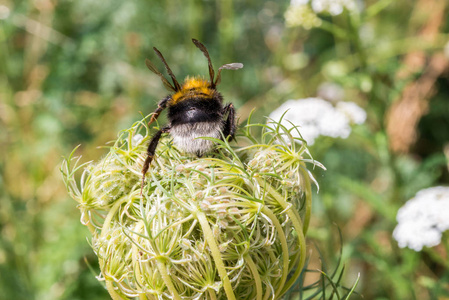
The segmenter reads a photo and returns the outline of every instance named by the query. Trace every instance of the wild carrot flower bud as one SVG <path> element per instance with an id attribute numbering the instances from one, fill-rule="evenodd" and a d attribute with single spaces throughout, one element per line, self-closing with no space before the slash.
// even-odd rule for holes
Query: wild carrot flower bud
<path id="1" fill-rule="evenodd" d="M 263 140 L 259 141 L 251 135 L 251 128 L 258 125 L 248 124 L 239 138 L 247 140 L 244 147 L 231 147 L 227 141 L 215 140 L 217 151 L 203 158 L 185 156 L 172 143 L 169 135 L 162 139 L 146 177 L 142 197 L 140 193 L 141 171 L 150 134 L 138 137 L 146 121 L 142 120 L 121 133 L 105 158 L 96 163 L 77 165 L 79 159 L 73 163 L 73 154 L 63 163 L 62 172 L 70 195 L 78 202 L 83 224 L 87 225 L 92 234 L 92 246 L 99 259 L 101 273 L 98 278 L 105 281 L 108 290 L 113 299 L 155 298 L 190 299 L 279 299 L 297 280 L 304 266 L 306 255 L 305 235 L 309 224 L 311 204 L 311 175 L 305 163 L 317 163 L 311 159 L 304 159 L 309 155 L 305 144 L 296 143 L 289 130 L 278 123 L 271 127 L 260 125 L 263 131 Z M 75 172 L 84 168 L 80 181 L 75 180 Z"/>

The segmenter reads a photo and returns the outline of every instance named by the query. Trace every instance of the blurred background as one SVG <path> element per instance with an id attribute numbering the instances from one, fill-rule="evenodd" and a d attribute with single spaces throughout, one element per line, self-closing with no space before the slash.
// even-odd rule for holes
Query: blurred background
<path id="1" fill-rule="evenodd" d="M 439 245 L 418 251 L 400 247 L 392 235 L 398 210 L 421 189 L 448 185 L 449 127 L 449 2 L 441 0 L 296 0 L 290 1 L 186 0 L 99 0 L 0 0 L 0 299 L 109 299 L 109 295 L 95 277 L 98 273 L 97 262 L 87 239 L 89 232 L 79 221 L 80 216 L 75 203 L 67 194 L 59 169 L 62 161 L 78 145 L 77 155 L 83 155 L 82 161 L 97 160 L 107 151 L 99 147 L 115 139 L 118 132 L 154 110 L 158 101 L 167 94 L 159 78 L 146 68 L 144 61 L 147 57 L 164 70 L 151 48 L 155 46 L 161 51 L 179 80 L 188 75 L 207 75 L 207 61 L 190 40 L 196 37 L 208 47 L 215 68 L 229 62 L 241 62 L 246 66 L 240 71 L 224 71 L 219 89 L 227 101 L 233 101 L 241 121 L 245 122 L 252 109 L 254 122 L 266 122 L 266 117 L 287 100 L 319 97 L 334 105 L 340 101 L 352 101 L 366 112 L 366 120 L 351 125 L 350 134 L 343 137 L 319 136 L 309 148 L 314 158 L 326 165 L 327 171 L 313 170 L 321 189 L 314 196 L 313 218 L 308 237 L 311 257 L 305 279 L 306 286 L 321 278 L 313 270 L 319 270 L 343 275 L 332 280 L 338 285 L 351 287 L 360 275 L 354 298 L 375 299 L 449 299 L 449 243 L 446 231 Z M 290 299 L 302 299 L 301 293 L 291 293 Z"/>

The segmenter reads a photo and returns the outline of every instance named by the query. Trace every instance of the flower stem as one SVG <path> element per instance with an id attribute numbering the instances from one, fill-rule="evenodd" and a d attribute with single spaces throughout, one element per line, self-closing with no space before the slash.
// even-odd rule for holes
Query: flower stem
<path id="1" fill-rule="evenodd" d="M 250 269 L 252 274 L 253 274 L 253 278 L 255 282 L 256 288 L 256 300 L 262 300 L 262 297 L 263 293 L 261 280 L 260 275 L 257 270 L 257 266 L 256 265 L 252 259 L 250 255 L 246 254 L 244 258 Z"/>
<path id="2" fill-rule="evenodd" d="M 129 299 L 126 297 L 124 298 L 119 294 L 115 291 L 114 286 L 112 281 L 106 279 L 106 287 L 110 295 L 113 300 L 118 300 Z"/>
<path id="3" fill-rule="evenodd" d="M 285 209 L 288 215 L 291 219 L 298 236 L 298 240 L 300 252 L 300 262 L 294 274 L 283 288 L 280 295 L 284 294 L 294 283 L 299 276 L 304 266 L 306 257 L 306 248 L 304 232 L 308 229 L 301 225 L 301 220 L 298 213 L 288 208 L 288 204 L 278 192 L 272 188 L 270 184 L 260 185 L 264 183 L 259 178 L 258 180 L 259 185 L 264 186 L 274 199 L 276 199 L 281 206 Z M 311 202 L 311 194 L 310 182 L 306 174 L 303 173 L 303 177 L 306 182 L 306 185 L 309 184 L 306 191 L 306 214 L 305 219 L 310 220 L 310 210 L 311 204 L 308 205 L 307 203 Z M 301 168 L 302 172 L 306 171 Z"/>
<path id="4" fill-rule="evenodd" d="M 289 254 L 287 241 L 283 230 L 282 226 L 274 213 L 267 207 L 263 205 L 262 211 L 273 223 L 278 233 L 278 237 L 281 243 L 282 251 L 282 264 L 283 262 L 282 275 L 281 280 L 275 292 L 275 299 L 277 299 L 284 285 L 287 278 L 289 266 Z"/>
<path id="5" fill-rule="evenodd" d="M 310 221 L 312 204 L 312 192 L 310 179 L 308 175 L 308 172 L 304 163 L 302 163 L 301 166 L 300 170 L 302 174 L 302 177 L 304 181 L 303 188 L 305 189 L 304 194 L 305 192 L 305 212 L 303 224 L 303 232 L 304 236 L 307 233 Z"/>
<path id="6" fill-rule="evenodd" d="M 213 290 L 209 288 L 208 291 L 209 296 L 211 300 L 217 300 L 217 298 L 215 292 Z"/>
<path id="7" fill-rule="evenodd" d="M 122 197 L 114 204 L 108 213 L 107 217 L 105 219 L 101 232 L 101 237 L 104 238 L 109 230 L 110 225 L 113 217 L 120 206 L 127 198 L 128 197 Z M 115 291 L 114 286 L 112 281 L 105 278 L 106 282 L 106 287 L 110 295 L 113 300 L 117 300 L 128 299 L 128 297 L 124 298 L 119 294 Z M 100 270 L 104 270 L 105 264 L 104 265 L 104 261 L 99 255 L 99 260 Z"/>
<path id="8" fill-rule="evenodd" d="M 211 251 L 211 254 L 214 260 L 218 272 L 223 283 L 223 286 L 228 300 L 236 300 L 232 287 L 219 250 L 212 231 L 210 227 L 206 217 L 204 213 L 199 211 L 194 211 L 191 213 L 195 214 L 200 224 L 203 231 L 205 240 L 209 246 Z"/>
<path id="9" fill-rule="evenodd" d="M 162 262 L 161 258 L 157 258 L 156 261 L 158 269 L 163 279 L 166 286 L 172 295 L 173 299 L 177 300 L 181 300 L 181 298 L 177 292 L 177 291 L 174 285 L 168 272 L 167 271 L 167 267 L 165 263 L 163 262 Z"/>

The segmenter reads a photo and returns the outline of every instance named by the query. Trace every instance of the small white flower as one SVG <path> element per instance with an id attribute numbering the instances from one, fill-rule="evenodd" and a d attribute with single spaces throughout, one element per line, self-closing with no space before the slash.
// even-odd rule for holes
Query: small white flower
<path id="1" fill-rule="evenodd" d="M 308 3 L 310 1 L 308 0 L 291 0 L 290 3 L 290 5 L 295 6 L 304 5 Z"/>
<path id="2" fill-rule="evenodd" d="M 134 146 L 134 147 L 140 144 L 143 139 L 143 136 L 141 134 L 137 134 L 133 136 L 132 139 L 132 146 Z"/>
<path id="3" fill-rule="evenodd" d="M 191 241 L 185 238 L 182 238 L 181 241 L 180 245 L 182 249 L 187 250 L 191 248 L 192 247 L 191 242 Z"/>
<path id="4" fill-rule="evenodd" d="M 326 12 L 334 16 L 341 14 L 346 8 L 349 11 L 355 11 L 357 8 L 356 4 L 354 0 L 312 0 L 311 4 L 312 8 L 315 13 L 321 13 Z"/>
<path id="5" fill-rule="evenodd" d="M 10 10 L 9 7 L 8 7 L 4 5 L 0 5 L 0 20 L 3 20 L 8 18 L 10 14 Z"/>
<path id="6" fill-rule="evenodd" d="M 338 102 L 336 106 L 337 109 L 345 114 L 351 121 L 352 122 L 356 124 L 362 124 L 365 122 L 367 115 L 365 111 L 363 109 L 353 102 Z"/>
<path id="7" fill-rule="evenodd" d="M 300 127 L 299 131 L 308 144 L 313 144 L 316 138 L 321 135 L 336 138 L 347 138 L 351 131 L 350 123 L 354 123 L 361 124 L 367 116 L 363 117 L 361 111 L 365 111 L 354 103 L 350 102 L 340 102 L 343 103 L 348 103 L 348 105 L 343 104 L 335 107 L 330 103 L 320 98 L 308 98 L 296 100 L 288 100 L 270 114 L 270 118 L 278 122 L 284 113 L 285 114 L 281 123 L 288 128 L 292 127 L 291 123 Z M 294 129 L 292 133 L 294 137 L 299 137 L 299 135 Z"/>
<path id="8" fill-rule="evenodd" d="M 286 20 L 287 27 L 293 27 L 300 26 L 308 30 L 312 28 L 321 26 L 322 20 L 316 14 L 326 13 L 334 16 L 339 15 L 346 9 L 350 12 L 354 12 L 358 10 L 355 0 L 291 0 L 289 6 L 286 11 L 284 16 Z"/>
<path id="9" fill-rule="evenodd" d="M 201 201 L 200 206 L 201 210 L 205 211 L 210 209 L 210 202 L 206 200 L 202 200 L 204 201 Z"/>
<path id="10" fill-rule="evenodd" d="M 441 241 L 442 233 L 449 229 L 449 187 L 444 187 L 440 186 L 426 189 L 419 191 L 414 198 L 410 199 L 404 206 L 399 209 L 397 216 L 398 224 L 393 232 L 393 236 L 396 240 L 400 248 L 408 247 L 416 251 L 421 251 L 424 246 L 431 247 L 438 245 Z"/>
<path id="11" fill-rule="evenodd" d="M 301 26 L 306 29 L 310 29 L 315 27 L 319 27 L 322 23 L 321 19 L 317 17 L 310 7 L 306 4 L 291 4 L 287 9 L 284 15 L 287 27 L 296 27 Z"/>

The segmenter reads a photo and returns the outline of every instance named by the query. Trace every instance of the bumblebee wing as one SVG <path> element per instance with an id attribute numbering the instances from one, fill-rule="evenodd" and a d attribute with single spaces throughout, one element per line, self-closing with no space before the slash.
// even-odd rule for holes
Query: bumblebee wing
<path id="1" fill-rule="evenodd" d="M 231 64 L 226 64 L 222 66 L 218 69 L 217 77 L 214 83 L 214 86 L 218 85 L 220 83 L 221 79 L 221 71 L 222 69 L 237 70 L 243 68 L 243 64 L 241 63 L 229 63 Z"/>
<path id="2" fill-rule="evenodd" d="M 215 74 L 211 60 L 207 49 L 202 43 L 195 39 L 192 39 L 192 40 L 196 47 L 200 49 L 208 60 L 208 65 L 209 69 L 210 79 L 211 84 L 215 83 L 214 82 L 214 78 Z"/>
<path id="3" fill-rule="evenodd" d="M 164 85 L 167 89 L 172 91 L 176 91 L 174 86 L 171 84 L 169 82 L 163 75 L 162 73 L 158 71 L 154 65 L 150 60 L 146 59 L 145 62 L 145 63 L 149 70 L 159 76 L 162 81 Z"/>
<path id="4" fill-rule="evenodd" d="M 243 68 L 243 64 L 241 63 L 229 63 L 231 64 L 226 64 L 220 67 L 219 70 L 224 69 L 236 70 L 239 69 Z"/>

